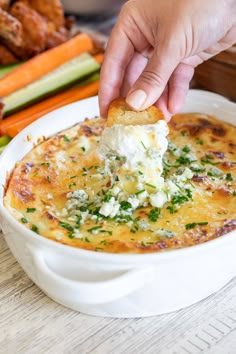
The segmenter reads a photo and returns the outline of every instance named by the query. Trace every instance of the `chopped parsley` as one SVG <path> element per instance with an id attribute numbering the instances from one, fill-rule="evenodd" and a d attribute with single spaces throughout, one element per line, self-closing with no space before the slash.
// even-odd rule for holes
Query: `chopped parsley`
<path id="1" fill-rule="evenodd" d="M 112 194 L 111 193 L 107 193 L 104 197 L 103 201 L 105 202 L 109 202 L 111 200 L 112 196 Z"/>
<path id="2" fill-rule="evenodd" d="M 84 153 L 86 150 L 84 146 L 82 146 L 81 149 Z"/>
<path id="3" fill-rule="evenodd" d="M 123 210 L 127 210 L 132 208 L 131 202 L 130 204 L 128 201 L 121 201 L 120 205 L 120 209 Z"/>
<path id="4" fill-rule="evenodd" d="M 70 142 L 70 140 L 65 134 L 63 137 L 65 142 Z"/>
<path id="5" fill-rule="evenodd" d="M 189 153 L 191 151 L 189 147 L 187 145 L 181 150 L 185 153 Z"/>
<path id="6" fill-rule="evenodd" d="M 139 229 L 140 228 L 136 225 L 131 229 L 130 230 L 131 233 L 136 233 Z"/>
<path id="7" fill-rule="evenodd" d="M 69 223 L 63 222 L 59 222 L 59 226 L 60 226 L 68 230 L 69 231 L 73 232 L 74 230 L 74 229 Z"/>
<path id="8" fill-rule="evenodd" d="M 49 167 L 50 166 L 50 162 L 42 162 L 41 165 L 44 166 L 48 166 Z"/>
<path id="9" fill-rule="evenodd" d="M 194 223 L 190 223 L 185 225 L 185 229 L 188 230 L 192 229 L 199 225 L 199 226 L 203 226 L 208 225 L 208 222 L 192 222 Z"/>
<path id="10" fill-rule="evenodd" d="M 101 233 L 109 233 L 107 234 L 112 235 L 112 231 L 108 230 L 100 230 Z"/>
<path id="11" fill-rule="evenodd" d="M 135 195 L 137 195 L 141 194 L 145 192 L 145 189 L 141 190 L 135 193 Z"/>
<path id="12" fill-rule="evenodd" d="M 206 165 L 204 164 L 209 164 L 214 166 L 215 165 L 219 164 L 221 162 L 215 162 L 211 161 L 215 159 L 211 156 L 212 155 L 207 154 L 206 154 L 204 158 L 201 159 L 201 164 Z"/>
<path id="13" fill-rule="evenodd" d="M 145 150 L 147 150 L 147 148 L 141 140 L 141 143 Z"/>
<path id="14" fill-rule="evenodd" d="M 183 163 L 183 165 L 187 164 L 188 165 L 192 163 L 193 162 L 197 162 L 192 160 L 188 157 L 184 156 L 181 155 L 180 157 L 176 159 L 176 162 L 182 165 Z"/>
<path id="15" fill-rule="evenodd" d="M 160 215 L 160 209 L 156 207 L 157 208 L 152 209 L 147 215 L 147 216 L 149 220 L 149 221 L 154 222 L 156 222 Z"/>
<path id="16" fill-rule="evenodd" d="M 50 176 L 48 176 L 46 177 L 48 182 L 51 183 L 51 179 Z"/>
<path id="17" fill-rule="evenodd" d="M 35 212 L 36 210 L 36 208 L 27 208 L 26 212 L 29 213 Z"/>
<path id="18" fill-rule="evenodd" d="M 88 232 L 93 233 L 93 232 L 98 230 L 102 228 L 102 226 L 97 226 L 93 227 L 89 229 L 87 229 Z"/>
<path id="19" fill-rule="evenodd" d="M 192 171 L 197 173 L 204 172 L 207 170 L 204 168 L 195 167 L 191 166 L 190 168 Z"/>
<path id="20" fill-rule="evenodd" d="M 34 232 L 39 234 L 39 230 L 37 226 L 34 224 L 32 224 L 31 228 L 32 232 L 33 230 Z"/>
<path id="21" fill-rule="evenodd" d="M 168 206 L 166 209 L 169 210 L 170 214 L 178 213 L 177 212 L 177 208 L 173 205 Z"/>
<path id="22" fill-rule="evenodd" d="M 26 218 L 22 217 L 21 220 L 22 223 L 28 223 L 28 220 Z"/>
<path id="23" fill-rule="evenodd" d="M 76 236 L 75 235 L 73 231 L 70 231 L 68 235 L 69 238 L 72 239 Z"/>
<path id="24" fill-rule="evenodd" d="M 155 189 L 158 188 L 154 185 L 147 183 L 144 184 L 151 188 Z"/>
<path id="25" fill-rule="evenodd" d="M 228 181 L 233 181 L 233 177 L 232 177 L 231 173 L 227 173 L 225 179 Z"/>
<path id="26" fill-rule="evenodd" d="M 198 137 L 196 137 L 196 144 L 203 145 L 203 140 Z"/>

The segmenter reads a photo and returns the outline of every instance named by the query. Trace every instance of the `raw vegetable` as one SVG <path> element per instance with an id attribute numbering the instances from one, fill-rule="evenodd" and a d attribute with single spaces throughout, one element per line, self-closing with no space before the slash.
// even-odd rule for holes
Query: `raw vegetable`
<path id="1" fill-rule="evenodd" d="M 97 94 L 99 85 L 99 81 L 97 80 L 80 87 L 76 87 L 56 95 L 35 105 L 28 108 L 13 115 L 5 120 L 0 121 L 0 134 L 9 134 L 10 137 L 14 137 L 24 128 L 34 121 L 46 114 L 56 109 L 65 105 Z"/>
<path id="2" fill-rule="evenodd" d="M 11 72 L 0 80 L 0 96 L 6 96 L 22 88 L 36 80 L 70 60 L 76 57 L 82 53 L 91 51 L 93 48 L 93 42 L 90 36 L 84 33 L 82 33 L 72 38 L 66 42 L 56 47 L 46 51 L 40 54 L 29 60 Z"/>
<path id="3" fill-rule="evenodd" d="M 3 111 L 3 116 L 6 116 L 23 108 L 39 100 L 48 95 L 56 92 L 86 76 L 98 70 L 100 66 L 96 60 L 92 56 L 87 53 L 84 53 L 73 59 L 65 63 L 59 67 L 36 81 L 21 89 L 7 96 L 2 99 L 2 103 L 4 104 Z"/>
<path id="4" fill-rule="evenodd" d="M 23 63 L 15 63 L 6 65 L 0 67 L 0 79 L 5 76 L 13 70 L 21 65 Z"/>
<path id="5" fill-rule="evenodd" d="M 3 136 L 1 136 L 0 139 L 0 147 L 6 146 L 10 141 L 11 139 L 9 136 L 5 135 Z"/>
<path id="6" fill-rule="evenodd" d="M 96 61 L 101 65 L 103 63 L 104 55 L 103 53 L 98 53 L 100 54 L 97 54 L 93 56 Z"/>
<path id="7" fill-rule="evenodd" d="M 5 135 L 1 137 L 0 138 L 0 155 L 6 147 L 9 142 L 10 142 L 11 138 L 9 136 Z"/>

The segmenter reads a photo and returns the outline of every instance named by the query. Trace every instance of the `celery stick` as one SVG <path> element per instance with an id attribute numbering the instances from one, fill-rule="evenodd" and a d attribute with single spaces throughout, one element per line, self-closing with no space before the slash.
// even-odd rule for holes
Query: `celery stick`
<path id="1" fill-rule="evenodd" d="M 3 112 L 4 116 L 11 114 L 44 98 L 57 92 L 96 71 L 101 67 L 97 62 L 90 54 L 84 53 L 73 59 L 65 63 L 56 69 L 45 75 L 39 79 L 23 88 L 3 98 L 2 101 L 4 105 Z"/>
<path id="2" fill-rule="evenodd" d="M 3 135 L 5 136 L 1 136 L 0 139 L 0 147 L 4 147 L 9 143 L 11 139 L 8 135 Z"/>

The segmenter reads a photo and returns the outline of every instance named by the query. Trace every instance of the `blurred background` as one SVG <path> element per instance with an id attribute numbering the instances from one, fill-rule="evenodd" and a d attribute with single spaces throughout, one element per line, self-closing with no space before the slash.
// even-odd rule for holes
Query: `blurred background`
<path id="1" fill-rule="evenodd" d="M 122 5 L 125 1 L 126 0 L 85 0 L 87 1 L 81 0 L 62 0 L 62 3 L 66 12 L 75 14 L 80 15 L 103 15 L 101 14 L 109 15 L 117 13 Z"/>

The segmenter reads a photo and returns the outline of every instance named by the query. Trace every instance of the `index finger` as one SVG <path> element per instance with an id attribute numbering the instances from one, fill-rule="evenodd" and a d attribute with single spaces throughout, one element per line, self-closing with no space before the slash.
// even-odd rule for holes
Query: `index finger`
<path id="1" fill-rule="evenodd" d="M 122 27 L 118 22 L 113 30 L 109 40 L 105 55 L 104 60 L 101 71 L 100 81 L 99 96 L 99 104 L 100 108 L 101 116 L 106 117 L 108 107 L 111 101 L 116 98 L 120 96 L 120 92 L 122 85 L 126 69 L 134 53 L 134 47 L 132 43 L 129 39 Z"/>

